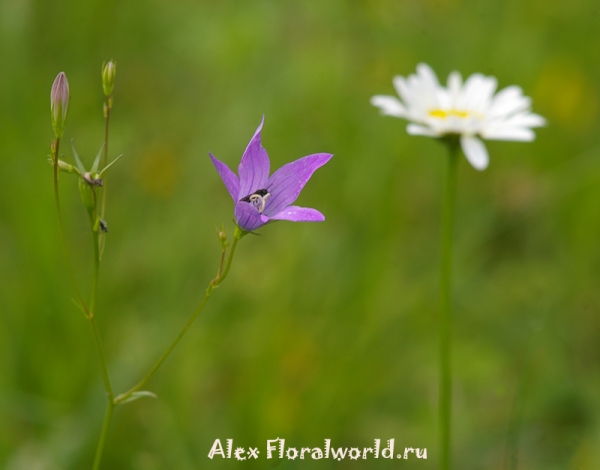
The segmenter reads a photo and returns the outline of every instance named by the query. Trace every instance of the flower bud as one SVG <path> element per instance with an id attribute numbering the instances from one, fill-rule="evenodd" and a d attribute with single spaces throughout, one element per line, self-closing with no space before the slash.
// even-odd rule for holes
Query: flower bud
<path id="1" fill-rule="evenodd" d="M 67 78 L 64 72 L 60 72 L 54 81 L 51 92 L 51 111 L 52 123 L 55 136 L 57 139 L 61 138 L 64 132 L 70 97 L 69 92 L 69 86 Z"/>
<path id="2" fill-rule="evenodd" d="M 114 83 L 116 72 L 116 65 L 113 61 L 109 61 L 109 62 L 103 65 L 102 74 L 102 80 L 103 90 L 106 97 L 110 97 L 113 93 Z"/>
<path id="3" fill-rule="evenodd" d="M 223 224 L 221 229 L 217 228 L 216 229 L 217 236 L 224 251 L 227 248 L 228 244 L 226 231 L 225 230 L 224 226 Z"/>

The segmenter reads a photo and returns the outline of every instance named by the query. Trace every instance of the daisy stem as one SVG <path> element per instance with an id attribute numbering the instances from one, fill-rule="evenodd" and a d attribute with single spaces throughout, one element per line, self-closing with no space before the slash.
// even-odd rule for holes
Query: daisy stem
<path id="1" fill-rule="evenodd" d="M 225 262 L 227 246 L 223 246 L 220 263 L 216 276 L 210 282 L 208 286 L 204 297 L 199 305 L 181 331 L 169 347 L 140 382 L 126 392 L 115 397 L 113 401 L 114 405 L 118 405 L 128 399 L 135 392 L 141 389 L 153 375 L 174 349 L 185 334 L 204 307 L 211 295 L 213 291 L 226 277 L 229 271 L 238 241 L 246 234 L 236 229 L 226 265 Z"/>
<path id="2" fill-rule="evenodd" d="M 442 217 L 440 286 L 440 368 L 439 401 L 439 415 L 441 454 L 441 470 L 450 470 L 451 420 L 451 390 L 452 386 L 451 363 L 451 282 L 452 260 L 452 246 L 456 192 L 456 178 L 458 163 L 458 142 L 448 142 L 449 155 L 443 202 Z"/>

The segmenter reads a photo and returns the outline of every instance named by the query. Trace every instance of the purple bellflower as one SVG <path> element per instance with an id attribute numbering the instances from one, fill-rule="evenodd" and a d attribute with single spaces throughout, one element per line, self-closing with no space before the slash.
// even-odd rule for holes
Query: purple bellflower
<path id="1" fill-rule="evenodd" d="M 211 159 L 235 204 L 235 219 L 238 226 L 249 233 L 272 221 L 279 220 L 287 220 L 295 222 L 321 222 L 325 219 L 322 213 L 315 209 L 291 205 L 298 197 L 302 189 L 316 169 L 328 162 L 333 155 L 324 153 L 310 155 L 287 164 L 276 171 L 269 177 L 270 163 L 266 150 L 262 147 L 260 134 L 264 121 L 264 117 L 245 150 L 238 168 L 239 177 L 225 164 L 209 153 Z"/>

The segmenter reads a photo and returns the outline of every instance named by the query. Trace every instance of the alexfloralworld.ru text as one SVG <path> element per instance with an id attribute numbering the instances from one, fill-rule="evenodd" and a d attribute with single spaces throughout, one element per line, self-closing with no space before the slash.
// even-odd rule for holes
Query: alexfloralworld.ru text
<path id="1" fill-rule="evenodd" d="M 331 439 L 325 439 L 323 448 L 317 447 L 296 447 L 286 446 L 285 439 L 278 438 L 271 440 L 267 440 L 265 453 L 267 459 L 277 458 L 293 460 L 298 459 L 326 459 L 330 458 L 340 461 L 347 458 L 353 460 L 373 458 L 396 459 L 407 459 L 412 458 L 427 459 L 427 449 L 407 447 L 395 449 L 395 439 L 388 439 L 386 448 L 381 448 L 381 439 L 374 439 L 374 447 L 331 447 Z M 258 447 L 234 447 L 234 439 L 227 439 L 222 442 L 216 438 L 207 456 L 211 459 L 218 457 L 229 459 L 233 458 L 241 461 L 249 459 L 259 459 L 261 452 Z"/>

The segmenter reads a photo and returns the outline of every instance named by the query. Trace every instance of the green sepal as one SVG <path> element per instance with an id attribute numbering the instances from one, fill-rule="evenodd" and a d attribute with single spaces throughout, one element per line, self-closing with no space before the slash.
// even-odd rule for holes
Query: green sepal
<path id="1" fill-rule="evenodd" d="M 103 150 L 105 145 L 103 143 L 98 153 L 90 170 L 90 173 L 94 174 L 97 173 L 100 162 L 100 160 L 103 154 Z"/>
<path id="2" fill-rule="evenodd" d="M 123 155 L 124 154 L 122 154 L 118 156 L 111 162 L 98 173 L 97 172 L 97 176 L 99 179 L 108 168 L 109 168 L 120 159 Z"/>
<path id="3" fill-rule="evenodd" d="M 253 232 L 247 231 L 243 229 L 237 224 L 235 220 L 234 221 L 235 226 L 234 233 L 234 238 L 238 240 L 239 240 L 248 234 L 260 235 Z"/>
<path id="4" fill-rule="evenodd" d="M 81 175 L 85 174 L 86 170 L 81 161 L 75 149 L 74 142 L 72 138 L 71 143 L 72 149 L 76 163 L 77 167 L 78 168 Z"/>
<path id="5" fill-rule="evenodd" d="M 97 185 L 98 186 L 102 186 L 100 179 L 104 172 L 123 156 L 122 154 L 118 156 L 111 162 L 105 167 L 102 170 L 98 171 L 100 164 L 101 158 L 103 154 L 104 144 L 101 147 L 97 155 L 89 172 L 87 171 L 75 149 L 73 139 L 71 142 L 72 148 L 78 171 L 82 178 L 88 181 L 88 183 Z"/>

